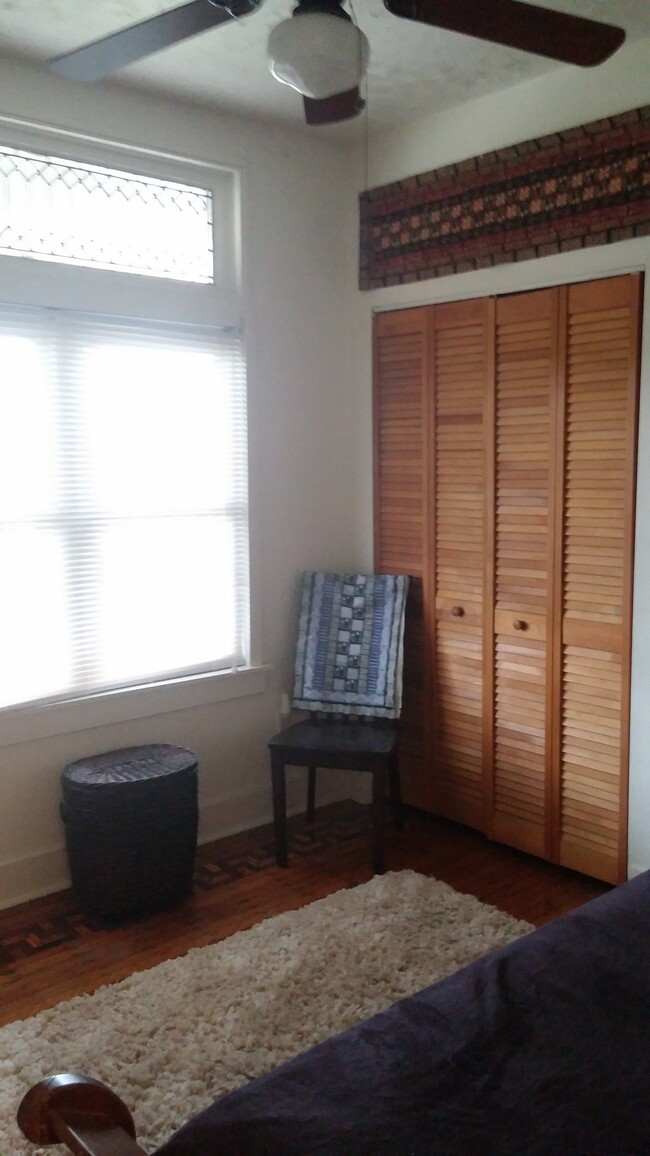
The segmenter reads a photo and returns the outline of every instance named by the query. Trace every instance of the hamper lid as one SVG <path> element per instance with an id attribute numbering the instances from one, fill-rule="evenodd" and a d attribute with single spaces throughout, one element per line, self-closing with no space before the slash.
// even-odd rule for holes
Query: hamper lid
<path id="1" fill-rule="evenodd" d="M 89 785 L 113 784 L 155 778 L 197 768 L 197 756 L 188 749 L 168 744 L 151 744 L 125 748 L 74 761 L 65 767 L 61 778 L 70 783 Z"/>

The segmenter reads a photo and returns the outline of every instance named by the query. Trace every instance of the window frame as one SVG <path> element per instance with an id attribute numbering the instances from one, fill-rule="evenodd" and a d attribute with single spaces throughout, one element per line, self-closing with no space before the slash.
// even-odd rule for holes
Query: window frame
<path id="1" fill-rule="evenodd" d="M 83 135 L 1 120 L 0 139 L 3 145 L 78 161 L 204 187 L 212 192 L 215 265 L 214 283 L 200 284 L 111 269 L 90 268 L 14 255 L 0 255 L 0 301 L 9 304 L 63 309 L 127 319 L 245 329 L 241 269 L 241 174 L 236 168 L 87 137 Z M 199 706 L 265 692 L 269 667 L 261 663 L 257 625 L 259 621 L 258 590 L 252 576 L 258 572 L 253 530 L 254 520 L 249 468 L 249 611 L 247 664 L 235 671 L 219 671 L 181 676 L 158 682 L 110 690 L 55 703 L 31 703 L 0 710 L 0 747 Z"/>
<path id="2" fill-rule="evenodd" d="M 92 297 L 92 312 L 153 321 L 187 322 L 201 325 L 243 327 L 240 225 L 241 174 L 236 169 L 124 145 L 100 142 L 71 133 L 65 134 L 9 125 L 0 118 L 0 139 L 3 146 L 62 157 L 73 162 L 93 164 L 137 173 L 155 179 L 176 181 L 209 189 L 213 198 L 213 250 L 215 257 L 214 283 L 200 284 L 111 269 L 92 268 L 10 254 L 0 254 L 0 300 L 9 303 L 62 308 L 83 313 Z M 218 222 L 223 222 L 222 236 L 218 231 Z"/>

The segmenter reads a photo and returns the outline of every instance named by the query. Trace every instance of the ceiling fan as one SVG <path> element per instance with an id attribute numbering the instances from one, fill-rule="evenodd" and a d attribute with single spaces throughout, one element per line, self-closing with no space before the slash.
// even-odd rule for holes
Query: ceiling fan
<path id="1" fill-rule="evenodd" d="M 300 0 L 289 19 L 278 24 L 269 37 L 269 63 L 274 76 L 303 94 L 305 118 L 308 124 L 334 123 L 357 115 L 365 105 L 358 90 L 369 60 L 368 41 L 342 7 L 342 0 Z M 619 27 L 560 12 L 519 0 L 384 0 L 385 7 L 395 16 L 584 67 L 600 64 L 616 51 L 625 40 L 625 32 Z M 50 60 L 47 65 L 54 71 L 73 80 L 98 80 L 129 64 L 214 27 L 243 18 L 257 10 L 264 0 L 192 0 L 182 5 Z"/>

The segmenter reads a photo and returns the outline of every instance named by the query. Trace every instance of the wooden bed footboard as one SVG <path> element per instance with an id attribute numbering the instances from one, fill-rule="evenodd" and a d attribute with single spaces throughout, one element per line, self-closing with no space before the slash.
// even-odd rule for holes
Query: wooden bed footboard
<path id="1" fill-rule="evenodd" d="M 135 1127 L 130 1111 L 121 1099 L 104 1084 L 91 1078 L 75 1074 L 65 1073 L 51 1076 L 41 1081 L 30 1089 L 23 1098 L 18 1108 L 17 1121 L 27 1139 L 42 1146 L 64 1144 L 77 1156 L 147 1156 L 135 1140 Z"/>

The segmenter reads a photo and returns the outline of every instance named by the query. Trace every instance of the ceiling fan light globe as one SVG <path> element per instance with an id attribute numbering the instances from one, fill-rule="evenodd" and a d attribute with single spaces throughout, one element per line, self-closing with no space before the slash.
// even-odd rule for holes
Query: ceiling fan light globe
<path id="1" fill-rule="evenodd" d="M 322 99 L 347 91 L 357 86 L 365 74 L 369 60 L 369 47 L 367 37 L 350 21 L 328 13 L 310 12 L 296 15 L 282 22 L 272 30 L 268 43 L 269 68 L 275 77 L 307 97 Z"/>

